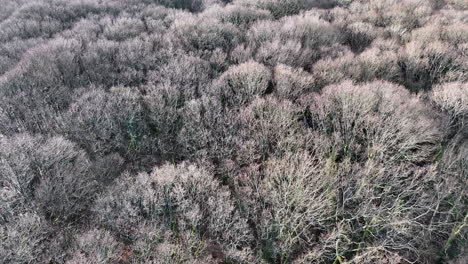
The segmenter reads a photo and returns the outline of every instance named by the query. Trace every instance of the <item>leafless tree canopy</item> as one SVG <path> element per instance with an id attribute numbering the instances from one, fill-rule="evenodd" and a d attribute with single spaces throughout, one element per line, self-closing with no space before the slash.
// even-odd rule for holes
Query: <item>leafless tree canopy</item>
<path id="1" fill-rule="evenodd" d="M 0 263 L 10 264 L 199 263 L 331 264 L 468 263 L 468 0 L 29 0 L 0 0 Z"/>

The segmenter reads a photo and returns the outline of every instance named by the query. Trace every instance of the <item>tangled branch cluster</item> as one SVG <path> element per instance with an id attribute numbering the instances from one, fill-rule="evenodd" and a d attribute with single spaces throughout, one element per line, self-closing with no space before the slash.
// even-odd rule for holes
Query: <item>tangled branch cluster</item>
<path id="1" fill-rule="evenodd" d="M 461 0 L 33 0 L 0 0 L 0 263 L 71 263 L 280 263 L 467 263 L 468 217 L 468 3 Z"/>

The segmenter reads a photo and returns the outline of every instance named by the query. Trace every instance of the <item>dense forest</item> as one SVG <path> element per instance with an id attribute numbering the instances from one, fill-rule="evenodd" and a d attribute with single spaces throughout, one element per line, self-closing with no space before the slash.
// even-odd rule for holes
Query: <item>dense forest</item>
<path id="1" fill-rule="evenodd" d="M 0 264 L 200 263 L 258 263 L 283 264 L 290 263 L 357 264 L 440 263 L 463 264 L 468 261 L 468 0 L 0 0 Z"/>

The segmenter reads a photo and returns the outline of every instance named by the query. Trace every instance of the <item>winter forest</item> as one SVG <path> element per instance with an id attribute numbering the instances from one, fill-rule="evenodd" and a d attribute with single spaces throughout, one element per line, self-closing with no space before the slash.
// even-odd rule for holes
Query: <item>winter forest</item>
<path id="1" fill-rule="evenodd" d="M 401 264 L 468 264 L 468 0 L 0 0 L 0 263 L 5 264 L 146 264 Z"/>

